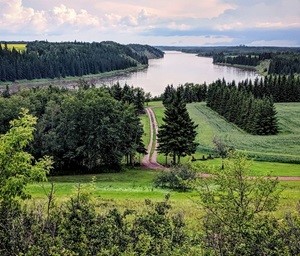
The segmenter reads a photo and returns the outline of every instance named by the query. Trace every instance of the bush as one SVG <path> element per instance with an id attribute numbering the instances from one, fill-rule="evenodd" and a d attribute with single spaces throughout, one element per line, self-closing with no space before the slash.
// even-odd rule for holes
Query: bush
<path id="1" fill-rule="evenodd" d="M 147 212 L 139 214 L 133 211 L 128 209 L 122 212 L 117 209 L 113 209 L 106 213 L 98 213 L 94 205 L 86 194 L 79 193 L 63 205 L 58 206 L 54 206 L 48 211 L 41 207 L 22 208 L 17 203 L 9 204 L 0 203 L 0 256 L 18 255 L 35 256 L 48 256 L 63 255 L 67 256 L 96 255 L 108 255 L 112 256 L 127 255 L 174 255 L 173 251 L 183 250 L 182 245 L 189 243 L 188 237 L 184 231 L 185 225 L 182 214 L 169 214 L 170 207 L 168 195 L 165 200 L 161 202 L 153 203 L 149 200 L 145 200 L 148 208 Z M 188 250 L 188 246 L 186 246 L 184 250 Z"/>
<path id="2" fill-rule="evenodd" d="M 154 181 L 154 185 L 157 187 L 165 188 L 169 188 L 178 191 L 182 191 L 184 192 L 193 189 L 196 176 L 196 172 L 192 169 L 190 165 L 180 165 L 172 168 L 168 171 L 163 172 L 159 175 L 158 175 Z"/>

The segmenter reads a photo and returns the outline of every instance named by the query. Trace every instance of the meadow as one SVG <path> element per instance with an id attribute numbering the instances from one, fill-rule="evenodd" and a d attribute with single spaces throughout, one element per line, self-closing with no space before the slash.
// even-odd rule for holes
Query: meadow
<path id="1" fill-rule="evenodd" d="M 214 146 L 212 141 L 214 136 L 221 138 L 228 146 L 244 152 L 249 155 L 249 157 L 259 161 L 273 162 L 300 163 L 300 107 L 300 103 L 279 103 L 275 104 L 278 114 L 277 114 L 280 132 L 278 135 L 270 136 L 261 136 L 249 134 L 239 128 L 235 125 L 226 121 L 225 119 L 209 108 L 203 103 L 195 103 L 187 104 L 187 108 L 191 117 L 198 126 L 197 130 L 198 134 L 196 140 L 200 144 L 195 155 L 196 158 L 202 158 L 202 155 L 213 154 L 213 148 Z M 159 125 L 161 125 L 164 109 L 161 102 L 152 102 L 151 105 L 155 113 Z M 296 174 L 300 175 L 300 165 L 296 165 Z M 159 160 L 163 163 L 165 158 L 160 155 Z"/>
<path id="2" fill-rule="evenodd" d="M 149 199 L 153 201 L 162 201 L 166 194 L 170 194 L 170 201 L 172 208 L 171 212 L 181 212 L 184 214 L 189 230 L 196 229 L 200 226 L 200 219 L 203 212 L 199 203 L 199 196 L 197 190 L 186 192 L 176 192 L 166 189 L 157 188 L 153 186 L 153 179 L 157 176 L 159 172 L 137 168 L 138 169 L 128 169 L 119 173 L 115 173 L 91 175 L 65 176 L 49 177 L 49 182 L 29 184 L 28 191 L 32 196 L 30 203 L 41 204 L 46 204 L 47 194 L 50 190 L 51 185 L 50 182 L 53 182 L 55 191 L 55 202 L 62 203 L 70 198 L 70 196 L 75 195 L 77 189 L 80 183 L 81 190 L 88 190 L 91 194 L 94 201 L 99 211 L 104 212 L 116 207 L 122 210 L 131 209 L 140 212 L 146 211 L 147 208 L 144 203 L 145 199 Z M 281 216 L 286 212 L 295 210 L 298 201 L 300 197 L 300 181 L 288 182 L 280 182 L 279 187 L 282 191 L 278 208 L 274 215 Z"/>
<path id="3" fill-rule="evenodd" d="M 26 44 L 21 44 L 22 43 L 18 44 L 7 44 L 9 50 L 12 50 L 14 48 L 19 51 L 22 51 L 26 49 Z M 1 44 L 2 48 L 4 48 L 4 44 Z"/>

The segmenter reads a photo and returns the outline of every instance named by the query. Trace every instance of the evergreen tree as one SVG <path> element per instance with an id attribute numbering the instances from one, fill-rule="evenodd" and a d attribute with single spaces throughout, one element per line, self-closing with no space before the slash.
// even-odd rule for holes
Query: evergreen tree
<path id="1" fill-rule="evenodd" d="M 158 134 L 158 152 L 163 153 L 167 156 L 170 154 L 173 156 L 173 164 L 180 163 L 180 157 L 193 154 L 196 150 L 198 143 L 195 143 L 196 131 L 197 126 L 190 118 L 186 108 L 186 105 L 183 99 L 182 87 L 179 87 L 176 92 L 175 96 L 172 102 L 166 105 L 165 116 L 163 119 L 164 123 L 160 128 Z"/>

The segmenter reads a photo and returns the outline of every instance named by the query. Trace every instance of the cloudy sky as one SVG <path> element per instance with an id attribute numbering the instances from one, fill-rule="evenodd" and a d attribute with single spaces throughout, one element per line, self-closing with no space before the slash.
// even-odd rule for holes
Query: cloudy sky
<path id="1" fill-rule="evenodd" d="M 252 0 L 0 0 L 0 40 L 23 40 L 28 41 L 37 40 L 60 41 L 97 41 L 112 40 L 121 43 L 137 43 L 157 45 L 241 45 L 239 44 L 262 46 L 300 46 L 300 0 L 268 0 L 264 1 Z"/>

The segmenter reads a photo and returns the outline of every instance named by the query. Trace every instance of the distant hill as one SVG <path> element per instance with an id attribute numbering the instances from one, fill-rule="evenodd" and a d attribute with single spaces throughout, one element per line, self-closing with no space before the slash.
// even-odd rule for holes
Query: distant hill
<path id="1" fill-rule="evenodd" d="M 79 76 L 92 74 L 96 74 L 135 67 L 143 65 L 148 65 L 148 58 L 158 58 L 163 57 L 163 53 L 159 50 L 147 45 L 136 45 L 128 46 L 109 41 L 88 43 L 84 42 L 67 42 L 55 43 L 44 41 L 36 41 L 32 42 L 28 42 L 26 46 L 26 50 L 20 51 L 7 46 L 12 42 L 1 42 L 0 47 L 0 81 L 11 81 L 27 79 L 28 80 L 44 78 L 63 78 L 69 76 Z"/>
<path id="2" fill-rule="evenodd" d="M 164 56 L 164 52 L 154 47 L 148 45 L 132 44 L 127 45 L 135 52 L 139 54 L 139 55 L 143 55 L 147 56 L 148 59 L 152 59 L 163 58 Z"/>

